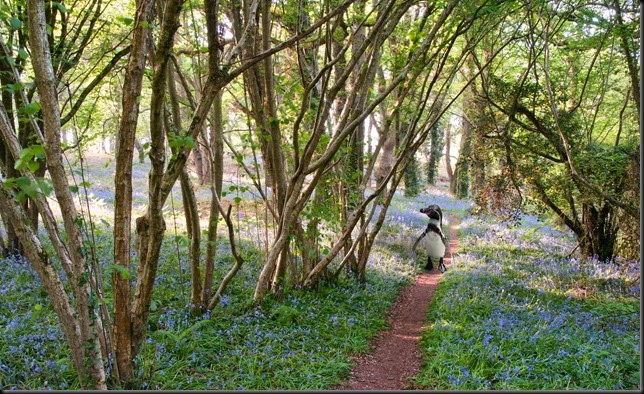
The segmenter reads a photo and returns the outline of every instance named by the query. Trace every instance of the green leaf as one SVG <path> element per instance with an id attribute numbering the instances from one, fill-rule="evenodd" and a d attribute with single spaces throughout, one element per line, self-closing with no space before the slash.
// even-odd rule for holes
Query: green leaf
<path id="1" fill-rule="evenodd" d="M 19 170 L 27 166 L 33 172 L 39 168 L 40 164 L 36 159 L 44 159 L 44 149 L 42 145 L 32 145 L 20 151 L 18 160 L 14 164 L 14 168 Z"/>
<path id="2" fill-rule="evenodd" d="M 120 273 L 122 278 L 127 280 L 128 279 L 129 279 L 130 274 L 128 269 L 124 266 L 119 264 L 112 264 L 112 268 L 116 270 Z"/>
<path id="3" fill-rule="evenodd" d="M 22 26 L 22 22 L 17 17 L 13 17 L 12 19 L 11 17 L 10 23 L 11 27 L 16 30 L 20 29 Z"/>
<path id="4" fill-rule="evenodd" d="M 22 157 L 21 157 L 17 159 L 14 164 L 14 169 L 18 170 L 23 168 L 27 165 L 27 161 L 26 158 Z"/>
<path id="5" fill-rule="evenodd" d="M 38 188 L 37 190 L 37 185 L 33 184 L 29 178 L 25 177 L 18 177 L 20 178 L 16 178 L 16 185 L 20 191 L 21 191 L 26 195 L 31 198 L 35 198 L 37 196 Z"/>
<path id="6" fill-rule="evenodd" d="M 29 161 L 28 164 L 27 164 L 30 171 L 30 172 L 34 172 L 40 168 L 40 163 L 36 161 Z"/>
<path id="7" fill-rule="evenodd" d="M 24 107 L 24 111 L 29 115 L 33 115 L 37 113 L 40 109 L 41 107 L 39 103 L 37 102 L 33 102 L 31 103 L 30 103 Z"/>
<path id="8" fill-rule="evenodd" d="M 67 13 L 68 11 L 65 6 L 65 5 L 59 2 L 54 1 L 53 3 L 55 7 L 57 7 L 60 12 L 63 13 Z"/>
<path id="9" fill-rule="evenodd" d="M 37 180 L 38 186 L 45 196 L 49 196 L 53 190 L 53 186 L 51 182 L 51 180 L 44 178 L 38 178 Z"/>
<path id="10" fill-rule="evenodd" d="M 10 189 L 15 187 L 16 184 L 15 179 L 16 178 L 8 178 L 3 182 L 3 186 L 6 188 Z"/>
<path id="11" fill-rule="evenodd" d="M 193 138 L 188 136 L 187 137 L 183 137 L 183 142 L 186 148 L 191 149 L 194 147 L 195 143 Z"/>

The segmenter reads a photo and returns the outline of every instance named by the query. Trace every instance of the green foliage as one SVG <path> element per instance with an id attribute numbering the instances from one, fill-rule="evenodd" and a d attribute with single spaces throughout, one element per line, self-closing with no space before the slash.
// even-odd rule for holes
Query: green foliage
<path id="1" fill-rule="evenodd" d="M 31 172 L 35 172 L 40 166 L 40 162 L 44 160 L 45 157 L 44 152 L 44 147 L 41 145 L 31 145 L 20 152 L 19 158 L 15 161 L 14 168 L 19 170 L 27 166 Z"/>
<path id="2" fill-rule="evenodd" d="M 214 311 L 198 318 L 190 315 L 189 300 L 190 273 L 186 246 L 177 250 L 171 236 L 167 236 L 162 248 L 157 281 L 154 291 L 147 340 L 136 362 L 139 373 L 135 386 L 144 389 L 273 389 L 326 389 L 348 375 L 350 367 L 348 359 L 352 353 L 368 351 L 368 340 L 386 325 L 385 310 L 393 301 L 401 285 L 408 284 L 414 269 L 398 253 L 376 248 L 376 254 L 388 258 L 379 258 L 370 264 L 370 274 L 366 283 L 360 284 L 353 278 L 344 278 L 332 283 L 321 283 L 316 291 L 304 291 L 286 288 L 282 298 L 270 297 L 261 305 L 255 306 L 250 303 L 264 254 L 245 240 L 238 247 L 247 263 L 231 283 Z M 47 296 L 32 268 L 24 260 L 0 259 L 0 266 L 6 274 L 6 286 L 0 292 L 0 329 L 5 334 L 0 343 L 0 386 L 4 388 L 41 389 L 78 389 L 79 385 L 59 326 L 47 300 Z M 108 259 L 111 254 L 111 231 L 99 225 L 96 248 L 105 279 L 115 270 L 126 277 L 137 270 L 136 260 L 129 271 Z M 220 239 L 218 259 L 215 275 L 216 282 L 224 276 L 234 260 L 225 242 Z M 104 300 L 111 311 L 112 305 L 111 281 L 106 280 Z M 27 310 L 34 317 L 37 309 L 38 319 L 24 317 Z"/>
<path id="3" fill-rule="evenodd" d="M 434 295 L 428 316 L 429 326 L 422 336 L 422 347 L 427 361 L 416 379 L 417 387 L 448 390 L 486 390 L 639 389 L 639 351 L 639 287 L 633 285 L 639 272 L 638 262 L 624 262 L 622 267 L 579 258 L 569 258 L 565 256 L 573 244 L 569 234 L 561 233 L 541 223 L 527 222 L 516 228 L 488 224 L 475 218 L 468 218 L 460 223 L 465 230 L 460 239 L 461 253 L 454 258 L 451 267 Z"/>
<path id="4" fill-rule="evenodd" d="M 185 149 L 189 149 L 194 148 L 195 142 L 193 138 L 189 136 L 178 135 L 173 133 L 168 133 L 168 145 L 175 151 L 179 151 Z"/>
<path id="5" fill-rule="evenodd" d="M 33 179 L 33 180 L 27 177 L 22 176 L 15 178 L 9 178 L 4 181 L 4 185 L 9 188 L 13 188 L 17 190 L 16 199 L 20 202 L 25 202 L 27 197 L 32 198 L 36 198 L 38 193 L 41 192 L 47 196 L 53 191 L 53 186 L 50 179 L 40 177 Z"/>
<path id="6" fill-rule="evenodd" d="M 583 152 L 578 155 L 576 164 L 587 178 L 595 184 L 601 185 L 602 189 L 608 192 L 614 192 L 621 193 L 624 183 L 627 178 L 627 169 L 630 162 L 633 149 L 629 147 L 618 146 L 618 147 L 595 143 L 586 146 Z"/>
<path id="7" fill-rule="evenodd" d="M 405 171 L 404 177 L 405 187 L 405 196 L 412 197 L 419 195 L 421 184 L 421 177 L 419 165 L 417 161 L 414 156 L 410 162 L 408 166 Z"/>

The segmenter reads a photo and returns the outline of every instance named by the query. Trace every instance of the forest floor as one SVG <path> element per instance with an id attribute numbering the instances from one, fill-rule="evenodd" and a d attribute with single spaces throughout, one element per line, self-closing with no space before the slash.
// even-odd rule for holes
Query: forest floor
<path id="1" fill-rule="evenodd" d="M 393 390 L 414 389 L 414 385 L 411 379 L 419 371 L 422 361 L 418 346 L 428 307 L 439 281 L 441 274 L 436 265 L 432 271 L 419 274 L 416 278 L 414 283 L 404 288 L 391 308 L 388 317 L 389 329 L 378 334 L 370 344 L 372 352 L 357 356 L 352 360 L 355 365 L 347 382 L 332 388 L 336 390 Z M 445 265 L 449 267 L 452 254 L 458 247 L 457 229 L 459 224 L 458 218 L 449 214 L 449 250 L 444 259 Z"/>

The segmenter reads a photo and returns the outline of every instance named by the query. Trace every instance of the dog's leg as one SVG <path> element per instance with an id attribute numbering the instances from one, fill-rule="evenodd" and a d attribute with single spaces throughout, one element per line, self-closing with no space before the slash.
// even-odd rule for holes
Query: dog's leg
<path id="1" fill-rule="evenodd" d="M 425 270 L 430 271 L 433 269 L 433 265 L 431 257 L 428 257 L 427 259 L 427 263 L 425 267 L 424 268 Z"/>

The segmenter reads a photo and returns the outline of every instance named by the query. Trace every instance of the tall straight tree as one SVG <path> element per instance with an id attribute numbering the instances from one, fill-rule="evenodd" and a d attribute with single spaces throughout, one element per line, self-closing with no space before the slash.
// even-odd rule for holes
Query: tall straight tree
<path id="1" fill-rule="evenodd" d="M 133 356 L 135 352 L 132 336 L 131 287 L 129 276 L 131 260 L 132 186 L 132 159 L 140 105 L 138 98 L 141 94 L 143 77 L 147 52 L 150 12 L 153 2 L 149 0 L 138 0 L 131 51 L 125 76 L 124 85 L 121 121 L 118 134 L 119 146 L 116 162 L 114 215 L 114 264 L 123 268 L 114 270 L 112 278 L 114 295 L 114 340 L 118 345 L 115 350 L 115 359 L 118 382 L 130 383 L 133 377 Z"/>

